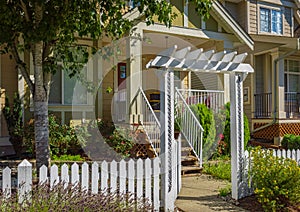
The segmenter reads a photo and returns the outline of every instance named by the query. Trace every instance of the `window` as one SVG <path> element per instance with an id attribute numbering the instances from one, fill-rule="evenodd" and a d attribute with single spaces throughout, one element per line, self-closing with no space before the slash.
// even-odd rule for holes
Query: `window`
<path id="1" fill-rule="evenodd" d="M 70 78 L 66 72 L 59 69 L 53 76 L 50 91 L 49 100 L 49 104 L 53 104 L 72 105 L 70 104 L 79 105 L 84 105 L 88 104 L 88 101 L 87 96 L 88 96 L 86 87 L 82 85 L 78 81 L 76 77 Z M 83 75 L 86 76 L 87 74 L 87 68 L 85 67 L 82 71 Z"/>
<path id="2" fill-rule="evenodd" d="M 299 93 L 300 91 L 300 61 L 292 60 L 286 60 L 285 63 L 285 92 L 295 92 Z"/>
<path id="3" fill-rule="evenodd" d="M 271 33 L 282 34 L 282 14 L 281 10 L 277 10 L 265 8 L 260 8 L 260 31 L 263 32 L 267 32 Z"/>

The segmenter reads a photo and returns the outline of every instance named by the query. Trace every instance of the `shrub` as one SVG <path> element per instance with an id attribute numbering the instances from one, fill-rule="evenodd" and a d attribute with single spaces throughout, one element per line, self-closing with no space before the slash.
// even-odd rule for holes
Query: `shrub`
<path id="1" fill-rule="evenodd" d="M 252 179 L 253 185 L 255 190 L 254 191 L 259 201 L 263 206 L 265 210 L 270 211 L 275 211 L 291 205 L 296 204 L 300 202 L 300 168 L 294 160 L 275 157 L 273 156 L 272 151 L 266 151 L 258 148 L 251 152 L 253 158 L 252 163 L 252 167 L 250 172 Z"/>
<path id="2" fill-rule="evenodd" d="M 82 192 L 79 184 L 75 187 L 69 185 L 66 189 L 62 183 L 51 189 L 46 185 L 42 185 L 36 186 L 31 194 L 31 198 L 27 200 L 25 199 L 22 203 L 18 203 L 17 195 L 11 196 L 13 197 L 7 199 L 3 197 L 0 200 L 0 210 L 10 212 L 33 211 L 68 211 L 72 212 L 81 211 L 87 211 L 91 212 L 102 211 L 151 211 L 152 207 L 147 200 L 141 198 L 137 199 L 131 194 L 126 194 L 108 193 L 101 192 L 98 194 L 90 194 L 87 192 Z"/>
<path id="3" fill-rule="evenodd" d="M 61 155 L 59 156 L 53 155 L 51 159 L 55 161 L 84 161 L 84 157 L 83 159 L 80 155 Z"/>
<path id="4" fill-rule="evenodd" d="M 123 157 L 128 157 L 130 156 L 130 152 L 134 145 L 134 136 L 130 130 L 123 128 L 116 128 L 112 134 L 106 140 L 107 143 L 118 153 L 122 154 Z"/>
<path id="5" fill-rule="evenodd" d="M 223 135 L 224 135 L 224 141 L 226 144 L 226 148 L 224 152 L 224 154 L 230 154 L 230 131 L 231 133 L 230 124 L 230 103 L 226 103 L 225 106 L 226 110 L 225 115 L 226 113 L 225 127 Z M 245 148 L 247 144 L 250 139 L 250 132 L 248 119 L 246 115 L 244 113 L 244 146 Z"/>
<path id="6" fill-rule="evenodd" d="M 51 157 L 55 156 L 54 155 L 59 157 L 60 155 L 71 154 L 77 154 L 79 153 L 81 149 L 81 145 L 77 137 L 74 127 L 63 124 L 60 124 L 58 120 L 55 116 L 50 114 L 49 117 L 49 141 Z M 24 135 L 24 142 L 27 148 L 28 153 L 33 154 L 34 154 L 35 150 L 34 131 L 34 120 L 30 120 L 26 125 L 24 129 L 26 133 Z"/>
<path id="7" fill-rule="evenodd" d="M 288 149 L 300 149 L 300 136 L 297 136 L 292 134 L 288 134 L 284 136 L 282 141 L 281 144 L 283 148 Z"/>
<path id="8" fill-rule="evenodd" d="M 196 104 L 190 106 L 192 110 L 195 114 L 204 130 L 203 135 L 203 152 L 206 153 L 212 146 L 215 142 L 216 136 L 216 132 L 214 116 L 212 111 L 204 104 Z"/>
<path id="9" fill-rule="evenodd" d="M 24 132 L 23 129 L 23 120 L 21 100 L 18 93 L 15 93 L 14 96 L 13 100 L 13 104 L 12 106 L 10 105 L 9 100 L 7 96 L 5 96 L 5 105 L 2 111 L 6 121 L 8 132 L 9 132 L 10 140 L 18 157 L 22 157 L 21 156 L 23 144 L 22 140 Z"/>

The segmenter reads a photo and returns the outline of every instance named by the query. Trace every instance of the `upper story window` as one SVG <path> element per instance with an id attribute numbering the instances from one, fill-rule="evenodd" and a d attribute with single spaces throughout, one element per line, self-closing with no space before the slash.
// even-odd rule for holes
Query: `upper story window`
<path id="1" fill-rule="evenodd" d="M 282 34 L 282 14 L 281 10 L 278 10 L 266 8 L 260 8 L 260 31 L 263 32 L 274 33 L 278 34 Z"/>

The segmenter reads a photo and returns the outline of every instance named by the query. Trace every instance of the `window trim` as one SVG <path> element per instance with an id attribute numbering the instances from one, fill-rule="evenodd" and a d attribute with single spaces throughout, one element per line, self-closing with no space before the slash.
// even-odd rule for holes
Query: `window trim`
<path id="1" fill-rule="evenodd" d="M 282 7 L 278 6 L 273 6 L 262 4 L 258 4 L 257 7 L 258 7 L 257 18 L 258 30 L 258 34 L 266 35 L 270 35 L 283 36 L 284 34 L 284 22 L 283 24 L 284 18 L 284 11 Z M 265 9 L 270 11 L 270 32 L 266 32 L 261 30 L 261 9 Z M 272 12 L 273 10 L 281 12 L 281 33 L 278 33 L 272 32 Z"/>
<path id="2" fill-rule="evenodd" d="M 65 97 L 64 92 L 65 94 L 64 85 L 65 82 L 64 77 L 64 71 L 61 71 L 62 84 L 61 85 L 61 94 L 60 92 L 61 98 L 61 103 L 50 103 L 48 100 L 48 105 L 51 106 L 59 107 L 60 106 L 64 107 L 81 106 L 87 106 L 92 105 L 93 101 L 92 99 L 92 95 L 91 93 L 87 91 L 87 100 L 86 104 L 69 104 L 65 103 Z M 91 82 L 93 81 L 93 64 L 91 60 L 87 61 L 89 62 L 83 67 L 86 67 L 87 71 L 87 80 Z"/>
<path id="3" fill-rule="evenodd" d="M 285 76 L 284 82 L 286 82 L 286 84 L 284 84 L 284 88 L 286 89 L 285 92 L 293 92 L 295 91 L 290 91 L 290 86 L 286 86 L 291 84 L 289 82 L 290 78 L 289 80 L 290 76 L 289 78 L 290 75 L 299 76 L 300 78 L 300 62 L 299 65 L 299 72 L 290 72 L 288 68 L 289 64 L 289 61 L 295 61 L 299 62 L 299 61 L 295 59 L 289 58 L 290 59 L 286 59 L 285 62 L 287 69 L 284 68 L 284 78 Z"/>

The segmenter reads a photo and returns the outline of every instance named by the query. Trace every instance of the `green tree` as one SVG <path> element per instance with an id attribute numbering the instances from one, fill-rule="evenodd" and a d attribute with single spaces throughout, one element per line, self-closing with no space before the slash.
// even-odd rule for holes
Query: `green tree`
<path id="1" fill-rule="evenodd" d="M 51 77 L 56 71 L 58 62 L 63 62 L 69 71 L 69 77 L 78 74 L 78 51 L 85 57 L 79 59 L 87 61 L 90 50 L 81 46 L 75 45 L 78 38 L 83 37 L 89 37 L 90 39 L 97 40 L 107 36 L 113 39 L 117 39 L 129 32 L 137 21 L 142 18 L 149 24 L 154 23 L 154 18 L 168 26 L 170 26 L 174 16 L 171 5 L 165 0 L 139 0 L 137 6 L 140 16 L 133 20 L 124 18 L 124 14 L 127 10 L 127 1 L 123 0 L 0 0 L 0 39 L 1 53 L 10 53 L 17 66 L 17 70 L 21 73 L 27 84 L 33 96 L 34 108 L 36 152 L 37 168 L 43 164 L 48 165 L 50 160 L 49 151 L 48 108 L 48 99 L 50 88 Z M 206 18 L 212 1 L 209 0 L 194 0 L 198 14 Z M 23 52 L 31 53 L 34 72 L 34 80 L 30 79 L 28 67 L 19 55 Z"/>

